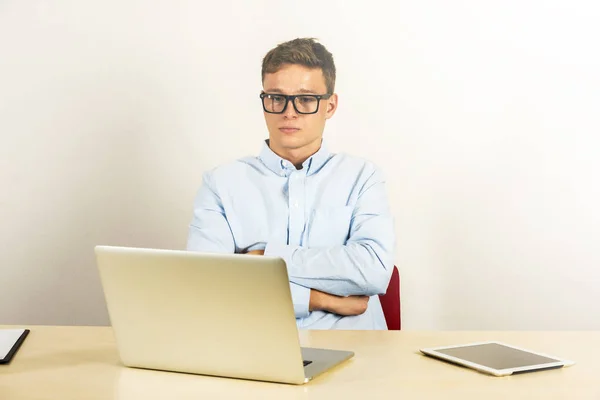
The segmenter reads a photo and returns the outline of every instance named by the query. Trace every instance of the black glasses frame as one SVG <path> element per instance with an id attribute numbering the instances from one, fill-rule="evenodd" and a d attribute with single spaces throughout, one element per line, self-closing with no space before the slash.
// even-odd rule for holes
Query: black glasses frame
<path id="1" fill-rule="evenodd" d="M 283 114 L 286 110 L 290 101 L 291 101 L 295 111 L 299 114 L 307 115 L 308 114 L 316 114 L 319 110 L 320 104 L 320 100 L 325 99 L 329 99 L 333 94 L 314 95 L 310 94 L 288 95 L 281 94 L 277 93 L 263 93 L 259 94 L 262 101 L 263 108 L 265 112 L 273 114 Z M 313 112 L 303 112 L 299 111 L 295 103 L 295 99 L 298 97 L 314 97 L 317 101 L 317 109 Z M 270 95 L 274 96 L 278 96 L 285 97 L 286 101 L 282 111 L 278 112 L 270 111 L 266 109 L 265 102 L 265 98 Z"/>

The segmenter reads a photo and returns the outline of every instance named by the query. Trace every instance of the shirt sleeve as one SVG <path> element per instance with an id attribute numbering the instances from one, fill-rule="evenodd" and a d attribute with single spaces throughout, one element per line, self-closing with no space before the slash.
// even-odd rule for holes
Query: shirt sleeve
<path id="1" fill-rule="evenodd" d="M 265 254 L 281 256 L 286 262 L 290 281 L 309 288 L 340 296 L 359 295 L 373 295 L 385 293 L 393 270 L 395 239 L 393 218 L 389 209 L 383 176 L 376 168 L 359 194 L 352 218 L 349 237 L 345 244 L 326 248 L 312 248 L 274 243 L 267 243 Z"/>
<path id="2" fill-rule="evenodd" d="M 198 192 L 194 201 L 193 217 L 189 229 L 187 244 L 187 250 L 200 252 L 231 253 L 235 253 L 235 242 L 225 214 L 222 202 L 216 191 L 212 174 L 208 172 L 203 175 L 203 182 Z"/>

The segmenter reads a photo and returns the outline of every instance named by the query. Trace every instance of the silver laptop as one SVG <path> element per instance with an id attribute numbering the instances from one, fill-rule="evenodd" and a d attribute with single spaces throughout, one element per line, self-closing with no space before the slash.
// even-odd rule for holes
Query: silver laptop
<path id="1" fill-rule="evenodd" d="M 108 310 L 121 360 L 125 366 L 170 371 L 295 384 L 302 384 L 353 356 L 354 352 L 300 347 L 285 261 L 277 257 L 229 254 L 214 254 L 179 251 L 96 246 L 95 253 Z"/>

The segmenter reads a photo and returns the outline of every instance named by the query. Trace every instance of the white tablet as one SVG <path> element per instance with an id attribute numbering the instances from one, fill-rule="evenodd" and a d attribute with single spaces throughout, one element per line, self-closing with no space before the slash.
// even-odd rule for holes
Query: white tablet
<path id="1" fill-rule="evenodd" d="M 504 376 L 517 373 L 530 372 L 564 367 L 574 364 L 573 362 L 544 354 L 534 352 L 498 342 L 491 341 L 489 342 L 483 342 L 432 348 L 425 348 L 420 350 L 423 354 L 480 371 L 489 374 L 497 376 Z"/>

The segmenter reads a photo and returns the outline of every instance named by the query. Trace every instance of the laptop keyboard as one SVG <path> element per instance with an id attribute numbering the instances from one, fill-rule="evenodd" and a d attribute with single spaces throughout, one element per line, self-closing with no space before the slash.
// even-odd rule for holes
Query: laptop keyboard
<path id="1" fill-rule="evenodd" d="M 313 361 L 303 360 L 303 366 L 306 366 L 312 363 L 312 362 Z"/>

